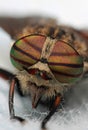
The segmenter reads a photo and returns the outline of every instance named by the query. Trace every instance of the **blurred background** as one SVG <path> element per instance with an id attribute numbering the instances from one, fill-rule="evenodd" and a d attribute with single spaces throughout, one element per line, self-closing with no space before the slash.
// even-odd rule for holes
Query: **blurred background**
<path id="1" fill-rule="evenodd" d="M 56 17 L 57 18 L 63 23 L 68 24 L 74 26 L 78 28 L 83 27 L 88 27 L 88 0 L 0 0 L 0 16 L 5 16 L 9 15 L 14 17 L 16 16 L 20 17 L 18 16 L 28 16 L 34 14 L 38 14 L 46 16 Z"/>

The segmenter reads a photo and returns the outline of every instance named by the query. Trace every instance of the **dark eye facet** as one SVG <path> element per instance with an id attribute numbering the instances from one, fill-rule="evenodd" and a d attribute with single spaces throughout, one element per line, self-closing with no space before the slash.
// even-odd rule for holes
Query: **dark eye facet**
<path id="1" fill-rule="evenodd" d="M 38 69 L 32 68 L 34 69 L 31 69 L 27 70 L 28 73 L 34 75 L 38 73 Z"/>
<path id="2" fill-rule="evenodd" d="M 52 79 L 46 71 L 40 71 L 40 70 L 35 68 L 29 69 L 26 68 L 25 70 L 30 74 L 40 76 L 42 79 L 47 80 L 51 80 Z"/>
<path id="3" fill-rule="evenodd" d="M 51 80 L 51 76 L 50 78 L 46 72 L 41 72 L 41 75 L 42 79 L 47 80 Z"/>

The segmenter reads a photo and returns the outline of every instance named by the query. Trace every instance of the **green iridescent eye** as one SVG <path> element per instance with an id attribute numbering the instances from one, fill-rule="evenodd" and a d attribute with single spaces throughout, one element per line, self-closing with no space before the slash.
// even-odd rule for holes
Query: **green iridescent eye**
<path id="1" fill-rule="evenodd" d="M 62 83 L 71 83 L 77 81 L 83 72 L 83 60 L 82 58 L 73 47 L 63 41 L 58 40 L 55 44 L 50 56 L 48 59 L 48 64 L 50 68 L 57 80 L 61 82 Z M 14 66 L 20 70 L 24 69 L 22 68 L 24 67 L 28 68 L 30 66 L 36 63 L 40 59 L 43 46 L 44 46 L 45 41 L 47 37 L 42 35 L 30 35 L 22 38 L 15 42 L 11 50 L 10 57 L 11 55 L 11 61 Z"/>
<path id="2" fill-rule="evenodd" d="M 30 36 L 26 36 L 22 38 L 15 42 L 12 48 L 10 53 L 11 59 L 12 64 L 17 68 L 20 70 L 24 68 L 22 67 L 27 67 L 27 68 L 32 65 L 38 61 L 41 55 L 42 48 L 44 43 L 46 39 L 46 37 L 41 35 L 28 35 Z"/>

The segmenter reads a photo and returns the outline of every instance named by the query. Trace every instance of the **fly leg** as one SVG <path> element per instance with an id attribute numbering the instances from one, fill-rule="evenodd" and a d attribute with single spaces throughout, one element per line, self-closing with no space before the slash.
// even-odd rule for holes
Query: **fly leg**
<path id="1" fill-rule="evenodd" d="M 55 98 L 55 99 L 51 108 L 50 112 L 49 113 L 42 122 L 41 126 L 42 130 L 46 130 L 46 124 L 50 119 L 52 116 L 56 111 L 61 101 L 62 97 L 59 93 Z"/>
<path id="2" fill-rule="evenodd" d="M 0 77 L 6 80 L 9 80 L 14 77 L 14 76 L 15 75 L 10 72 L 1 68 L 0 69 Z"/>
<path id="3" fill-rule="evenodd" d="M 14 97 L 14 89 L 17 84 L 18 86 L 18 82 L 16 81 L 18 81 L 15 77 L 15 75 L 8 71 L 1 68 L 0 69 L 0 77 L 6 80 L 10 80 L 11 81 L 9 93 L 9 106 L 10 118 L 12 119 L 16 119 L 20 121 L 21 122 L 25 121 L 26 120 L 20 117 L 16 116 L 15 117 L 14 106 L 14 99 L 13 101 Z M 21 95 L 22 95 L 20 91 L 19 90 L 20 94 Z"/>
<path id="4" fill-rule="evenodd" d="M 21 122 L 24 122 L 26 120 L 18 116 L 15 116 L 14 107 L 14 89 L 16 85 L 16 79 L 14 77 L 11 82 L 9 93 L 9 107 L 10 117 L 11 119 L 15 119 Z"/>

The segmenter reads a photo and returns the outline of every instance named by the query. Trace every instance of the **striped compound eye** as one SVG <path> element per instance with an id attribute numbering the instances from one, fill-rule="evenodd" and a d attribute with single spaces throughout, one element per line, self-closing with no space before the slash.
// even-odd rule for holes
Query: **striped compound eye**
<path id="1" fill-rule="evenodd" d="M 22 38 L 15 42 L 11 49 L 10 55 L 12 64 L 17 68 L 20 70 L 24 69 L 22 68 L 24 67 L 28 68 L 30 66 L 36 63 L 40 58 L 44 42 L 45 42 L 46 38 L 45 36 L 39 35 L 30 35 L 28 36 L 22 37 Z"/>
<path id="2" fill-rule="evenodd" d="M 63 83 L 71 83 L 78 80 L 81 75 L 82 75 L 83 69 L 83 60 L 82 58 L 73 47 L 66 43 L 62 41 L 57 41 L 55 44 L 54 48 L 53 48 L 51 56 L 49 58 L 48 63 L 49 61 L 49 66 L 53 72 L 53 73 L 57 80 Z"/>
<path id="3" fill-rule="evenodd" d="M 49 67 L 57 80 L 62 83 L 71 83 L 77 81 L 79 79 L 83 72 L 83 60 L 82 58 L 73 47 L 63 41 L 57 40 L 54 44 L 52 51 L 47 61 L 49 66 Z M 46 36 L 40 35 L 30 35 L 28 36 L 22 37 L 22 38 L 15 42 L 11 49 L 11 54 L 10 52 L 11 60 L 12 64 L 17 68 L 20 70 L 24 69 L 22 68 L 27 68 L 31 66 L 39 61 L 41 57 L 42 50 L 44 46 L 45 42 L 47 38 Z M 42 73 L 42 77 L 45 79 L 47 78 L 46 73 Z M 32 71 L 34 75 L 35 72 L 36 71 Z M 51 40 L 52 42 L 52 39 Z"/>

